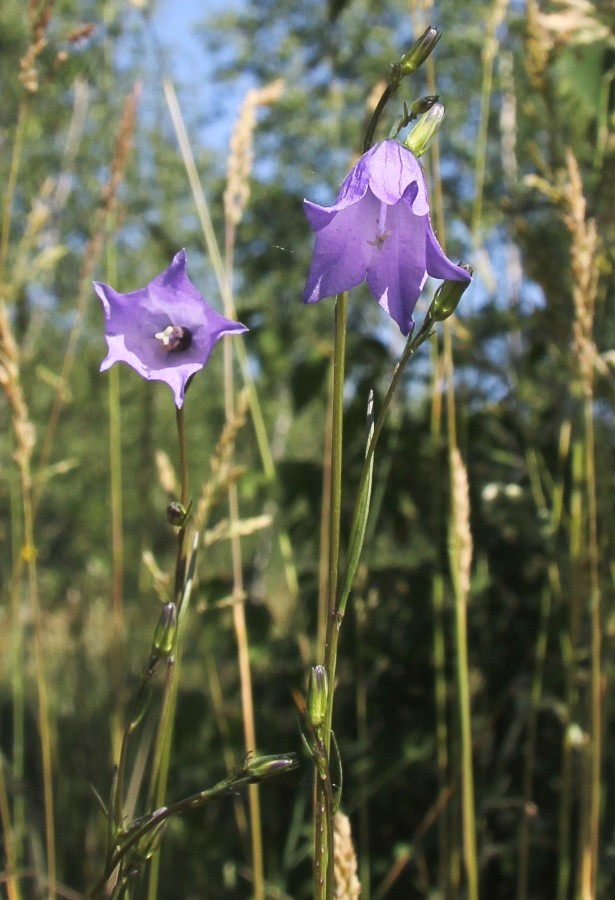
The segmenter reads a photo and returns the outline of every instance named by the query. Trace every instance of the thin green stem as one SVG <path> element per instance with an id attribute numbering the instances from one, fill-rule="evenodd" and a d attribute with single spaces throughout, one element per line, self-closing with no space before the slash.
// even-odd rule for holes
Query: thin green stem
<path id="1" fill-rule="evenodd" d="M 122 509 L 123 505 L 120 394 L 120 381 L 118 367 L 112 367 L 109 373 L 108 389 L 109 442 L 110 491 L 111 501 L 112 600 L 112 628 L 114 653 L 112 663 L 112 677 L 115 706 L 112 716 L 111 730 L 112 734 L 113 758 L 117 757 L 121 740 L 124 692 L 123 665 L 124 652 L 123 641 L 123 560 L 124 554 Z M 114 273 L 115 267 L 115 249 L 113 241 L 109 240 L 107 244 L 107 279 L 110 284 L 115 283 Z"/>
<path id="2" fill-rule="evenodd" d="M 346 291 L 336 298 L 335 315 L 335 337 L 333 367 L 332 413 L 331 462 L 331 486 L 329 516 L 328 576 L 327 587 L 327 625 L 325 651 L 325 666 L 331 662 L 330 651 L 332 631 L 336 630 L 335 622 L 339 568 L 340 534 L 342 478 L 343 424 L 343 399 L 346 343 L 346 327 L 348 296 Z M 329 751 L 332 704 L 327 717 L 325 745 Z M 333 691 L 328 696 L 333 697 Z M 329 683 L 333 684 L 330 678 Z"/>
<path id="3" fill-rule="evenodd" d="M 166 794 L 170 762 L 179 679 L 179 646 L 177 646 L 177 655 L 168 658 L 162 704 L 152 760 L 152 776 L 148 798 L 147 809 L 157 809 L 162 808 Z M 158 892 L 158 886 L 160 862 L 160 853 L 156 851 L 151 858 L 148 883 L 148 900 L 156 900 Z"/>
<path id="4" fill-rule="evenodd" d="M 601 653 L 602 635 L 597 514 L 597 494 L 595 464 L 595 442 L 593 412 L 593 388 L 589 378 L 585 385 L 583 418 L 585 445 L 585 475 L 588 537 L 587 562 L 589 570 L 590 632 L 591 667 L 590 678 L 589 741 L 587 767 L 587 813 L 583 837 L 581 887 L 582 897 L 595 897 L 598 866 L 600 811 L 600 785 L 602 754 L 602 672 Z"/>
<path id="5" fill-rule="evenodd" d="M 184 407 L 176 408 L 176 422 L 178 438 L 180 469 L 180 496 L 181 502 L 184 507 L 188 506 L 189 491 L 188 476 L 187 455 L 185 431 L 185 426 Z"/>
<path id="6" fill-rule="evenodd" d="M 245 750 L 247 755 L 256 751 L 256 734 L 253 695 L 249 653 L 249 639 L 246 619 L 241 540 L 236 527 L 240 520 L 239 496 L 236 482 L 228 487 L 229 516 L 232 530 L 231 547 L 234 604 L 233 609 L 233 620 L 237 646 Z M 264 860 L 259 786 L 255 784 L 250 786 L 248 793 L 250 821 L 250 833 L 254 900 L 265 900 Z M 235 318 L 233 294 L 233 267 L 235 232 L 235 221 L 227 215 L 225 223 L 225 247 L 223 293 L 225 314 L 230 318 Z M 223 350 L 224 370 L 224 400 L 226 421 L 231 422 L 235 414 L 235 383 L 233 363 L 233 345 L 226 340 Z"/>
<path id="7" fill-rule="evenodd" d="M 24 622 L 20 607 L 20 589 L 23 558 L 19 553 L 14 553 L 13 578 L 11 593 L 11 613 L 12 633 L 11 646 L 13 658 L 11 669 L 11 687 L 13 706 L 13 757 L 12 764 L 13 776 L 18 784 L 23 781 L 24 763 L 25 704 L 24 693 Z M 8 177 L 3 195 L 2 218 L 0 237 L 0 287 L 4 283 L 14 197 L 21 158 L 27 115 L 27 99 L 23 96 L 18 111 Z M 8 819 L 4 822 L 5 832 L 12 856 L 10 862 L 14 869 L 20 866 L 25 828 L 25 800 L 19 791 L 13 802 L 13 819 L 10 825 Z M 11 509 L 13 514 L 13 534 L 19 535 L 21 527 L 21 514 L 17 511 L 22 499 L 12 502 L 18 495 L 16 491 L 11 497 Z M 10 877 L 6 885 L 14 897 L 18 888 L 18 881 Z M 6 298 L 0 292 L 0 302 L 4 304 Z M 23 545 L 14 543 L 15 550 Z M 14 829 L 9 836 L 9 828 Z M 5 812 L 9 811 L 8 805 Z"/>
<path id="8" fill-rule="evenodd" d="M 331 488 L 332 432 L 333 376 L 333 367 L 330 368 L 327 402 L 322 491 L 322 501 L 320 523 L 319 576 L 317 623 L 316 658 L 323 659 L 326 643 L 328 614 L 327 616 L 329 566 L 328 553 L 329 541 Z"/>
<path id="9" fill-rule="evenodd" d="M 355 602 L 356 618 L 355 622 L 356 660 L 356 698 L 357 738 L 359 747 L 365 752 L 369 745 L 369 726 L 368 721 L 366 648 L 368 643 L 367 634 L 367 602 L 363 600 L 359 603 Z M 361 766 L 357 774 L 358 780 L 359 807 L 358 811 L 359 829 L 359 849 L 361 892 L 362 900 L 370 900 L 369 816 L 368 783 L 369 774 L 367 766 Z"/>
<path id="10" fill-rule="evenodd" d="M 476 825 L 474 801 L 474 784 L 472 750 L 471 713 L 467 640 L 467 592 L 460 582 L 460 563 L 458 541 L 451 534 L 450 547 L 450 565 L 455 597 L 455 623 L 456 671 L 461 747 L 461 766 L 463 841 L 468 900 L 478 900 L 478 866 L 476 842 Z M 446 392 L 451 494 L 451 532 L 455 529 L 456 504 L 455 478 L 453 452 L 457 447 L 457 438 L 452 343 L 450 322 L 444 322 L 444 356 L 447 388 Z"/>
<path id="11" fill-rule="evenodd" d="M 450 781 L 448 703 L 448 689 L 446 669 L 445 594 L 442 553 L 439 542 L 436 537 L 436 543 L 439 563 L 432 581 L 431 591 L 433 615 L 434 695 L 436 715 L 436 754 L 439 795 L 443 796 L 449 788 Z M 436 340 L 432 344 L 432 397 L 430 430 L 433 449 L 433 483 L 438 483 L 442 476 L 439 450 L 442 439 L 442 392 L 439 388 L 443 361 Z M 451 871 L 451 852 L 452 836 L 450 832 L 451 818 L 450 804 L 446 804 L 438 816 L 439 851 L 438 872 L 439 889 L 442 897 L 450 897 Z M 442 519 L 442 507 L 438 492 L 434 492 L 434 534 L 437 535 Z"/>
<path id="12" fill-rule="evenodd" d="M 231 543 L 233 575 L 233 587 L 236 600 L 233 606 L 233 620 L 237 646 L 245 749 L 247 754 L 256 751 L 256 737 L 249 653 L 249 642 L 245 612 L 240 540 L 236 534 Z M 255 900 L 264 900 L 264 867 L 259 787 L 255 784 L 250 786 L 248 795 L 249 803 L 251 848 L 253 876 L 253 891 Z M 239 511 L 236 485 L 229 489 L 229 507 L 231 522 L 239 521 Z"/>
<path id="13" fill-rule="evenodd" d="M 377 126 L 380 118 L 387 104 L 397 89 L 397 85 L 387 84 L 378 102 L 367 127 L 363 145 L 363 153 L 367 152 L 372 145 Z"/>
<path id="14" fill-rule="evenodd" d="M 11 689 L 13 708 L 13 732 L 11 770 L 15 783 L 20 784 L 24 782 L 25 762 L 25 701 L 24 620 L 22 612 L 22 579 L 21 575 L 24 565 L 22 550 L 23 542 L 20 487 L 16 479 L 11 479 L 10 494 L 12 548 L 12 579 L 10 592 L 11 650 L 10 668 L 11 674 Z M 12 841 L 15 853 L 14 859 L 15 869 L 21 865 L 26 831 L 26 820 L 25 797 L 20 790 L 13 799 L 12 808 Z"/>
<path id="15" fill-rule="evenodd" d="M 131 830 L 130 837 L 125 838 L 114 851 L 107 863 L 103 874 L 88 896 L 94 900 L 102 895 L 108 880 L 130 850 L 134 848 L 146 835 L 172 816 L 193 809 L 199 808 L 216 799 L 227 794 L 244 785 L 251 783 L 253 778 L 250 774 L 242 777 L 229 776 L 210 789 L 197 793 L 168 806 L 161 807 L 146 817 L 142 825 Z"/>
<path id="16" fill-rule="evenodd" d="M 49 900 L 56 900 L 56 874 L 53 778 L 52 741 L 44 657 L 42 632 L 43 628 L 39 594 L 38 577 L 34 539 L 31 482 L 29 469 L 22 472 L 24 528 L 24 546 L 23 551 L 27 559 L 28 582 L 33 622 L 33 636 L 38 698 L 38 723 L 40 735 L 43 776 L 43 788 L 47 863 L 48 883 L 47 888 Z"/>
<path id="17" fill-rule="evenodd" d="M 167 661 L 167 668 L 160 715 L 153 752 L 150 783 L 148 795 L 148 808 L 157 808 L 163 805 L 166 793 L 170 763 L 177 701 L 181 655 L 181 639 L 186 610 L 184 604 L 188 598 L 184 596 L 186 572 L 186 559 L 187 529 L 185 524 L 179 531 L 175 578 L 175 601 L 178 606 L 178 623 L 174 651 Z M 184 407 L 176 408 L 176 416 L 180 469 L 180 498 L 185 509 L 189 502 L 189 489 Z M 150 865 L 148 884 L 148 900 L 155 900 L 158 888 L 160 853 L 153 853 Z"/>
<path id="18" fill-rule="evenodd" d="M 323 734 L 323 743 L 327 761 L 330 753 L 334 692 L 339 635 L 350 590 L 344 589 L 339 599 L 337 594 L 339 573 L 341 497 L 343 407 L 344 367 L 346 332 L 347 294 L 338 295 L 336 302 L 336 326 L 333 367 L 331 456 L 331 472 L 326 638 L 324 663 L 330 687 L 328 695 Z M 332 840 L 332 810 L 328 805 L 327 786 L 328 777 L 324 779 L 316 772 L 314 826 L 314 893 L 317 900 L 330 897 L 333 890 L 332 868 L 333 860 L 328 848 Z M 416 350 L 430 335 L 433 321 L 427 316 L 418 334 L 409 338 L 394 373 L 377 418 L 367 448 L 356 497 L 361 498 L 367 490 L 376 446 L 394 396 L 408 362 Z M 359 527 L 360 507 L 359 501 L 355 508 L 351 530 L 351 544 Z M 330 856 L 330 866 L 325 859 L 325 853 Z"/>
<path id="19" fill-rule="evenodd" d="M 585 586 L 584 550 L 585 546 L 584 473 L 584 452 L 581 439 L 577 438 L 571 441 L 570 460 L 570 476 L 571 482 L 569 508 L 568 556 L 570 560 L 568 622 L 562 626 L 561 639 L 561 649 L 564 674 L 564 696 L 568 716 L 562 733 L 562 760 L 560 782 L 558 824 L 558 855 L 557 900 L 565 900 L 569 894 L 572 868 L 571 861 L 571 841 L 575 800 L 575 784 L 574 749 L 569 738 L 568 726 L 577 714 L 578 704 L 578 663 L 580 636 L 580 627 Z M 574 388 L 579 399 L 579 384 Z"/>
<path id="20" fill-rule="evenodd" d="M 14 834 L 11 821 L 10 808 L 6 788 L 4 755 L 0 754 L 0 823 L 4 837 L 4 841 L 7 900 L 19 900 L 19 886 L 16 874 L 18 868 L 16 864 L 16 856 L 14 844 Z"/>
<path id="21" fill-rule="evenodd" d="M 337 296 L 335 308 L 335 330 L 331 419 L 330 493 L 329 497 L 328 550 L 326 604 L 325 650 L 324 663 L 330 687 L 327 700 L 322 740 L 327 761 L 325 779 L 316 771 L 314 823 L 314 895 L 317 900 L 328 900 L 333 894 L 333 858 L 331 850 L 333 831 L 333 813 L 327 784 L 329 776 L 328 761 L 331 742 L 331 730 L 338 637 L 341 620 L 337 615 L 337 588 L 339 569 L 343 433 L 343 400 L 348 294 L 344 292 Z"/>
<path id="22" fill-rule="evenodd" d="M 376 447 L 391 405 L 407 364 L 416 351 L 430 337 L 433 320 L 427 316 L 419 332 L 409 337 L 403 352 L 395 368 L 393 376 L 382 403 L 379 414 L 376 419 L 371 437 L 368 443 L 362 469 L 356 496 L 361 499 L 368 488 L 368 482 L 371 477 L 372 464 Z M 334 618 L 343 618 L 349 594 L 346 581 L 344 584 L 345 588 L 340 597 Z M 360 501 L 355 507 L 350 533 L 350 542 L 351 546 L 357 532 L 361 513 Z"/>
<path id="23" fill-rule="evenodd" d="M 474 239 L 477 240 L 482 220 L 482 210 L 487 150 L 488 129 L 492 91 L 494 62 L 499 48 L 499 42 L 497 38 L 497 32 L 505 16 L 508 5 L 508 0 L 494 0 L 490 15 L 488 18 L 485 38 L 483 42 L 482 57 L 483 68 L 482 73 L 481 98 L 479 126 L 476 142 L 475 184 L 471 228 Z"/>

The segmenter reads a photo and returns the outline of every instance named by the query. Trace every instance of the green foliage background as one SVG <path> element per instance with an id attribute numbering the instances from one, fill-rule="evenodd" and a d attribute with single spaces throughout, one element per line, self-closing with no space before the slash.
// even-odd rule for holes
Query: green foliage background
<path id="1" fill-rule="evenodd" d="M 428 22 L 445 32 L 435 54 L 435 85 L 448 110 L 436 157 L 425 160 L 430 178 L 441 183 L 448 255 L 472 262 L 477 275 L 453 323 L 458 440 L 469 476 L 474 557 L 468 620 L 481 895 L 491 900 L 577 896 L 589 707 L 592 654 L 588 574 L 588 485 L 579 471 L 589 452 L 595 456 L 602 638 L 602 796 L 598 896 L 610 897 L 614 888 L 612 725 L 614 291 L 615 27 L 608 2 L 592 6 L 593 32 L 558 30 L 538 15 L 562 13 L 567 4 L 442 0 L 426 11 L 419 2 L 349 0 L 340 11 L 319 0 L 246 0 L 223 14 L 204 16 L 200 38 L 216 77 L 213 92 L 189 83 L 178 93 L 201 181 L 222 242 L 226 154 L 219 139 L 245 88 L 285 79 L 282 99 L 259 113 L 249 199 L 234 248 L 237 317 L 251 328 L 245 343 L 275 461 L 276 480 L 265 478 L 249 418 L 235 446 L 242 518 L 271 513 L 272 525 L 242 542 L 259 753 L 302 751 L 292 691 L 304 692 L 309 664 L 315 664 L 324 443 L 332 338 L 332 301 L 302 308 L 300 298 L 313 242 L 300 205 L 304 196 L 328 203 L 358 150 L 370 91 Z M 221 304 L 161 84 L 175 59 L 134 3 L 56 2 L 36 60 L 37 90 L 25 89 L 19 67 L 34 39 L 29 18 L 41 5 L 5 0 L 0 9 L 0 173 L 6 246 L 0 291 L 18 349 L 18 378 L 34 429 L 35 541 L 52 740 L 58 877 L 70 897 L 83 895 L 101 872 L 105 822 L 91 787 L 107 798 L 115 758 L 114 715 L 126 705 L 148 654 L 160 603 L 142 554 L 151 552 L 162 570 L 172 571 L 174 546 L 155 460 L 160 449 L 175 463 L 174 410 L 168 388 L 120 371 L 123 546 L 121 638 L 113 630 L 108 376 L 97 373 L 104 350 L 101 309 L 86 285 L 94 277 L 127 292 L 149 281 L 180 247 L 187 247 L 190 276 L 215 306 Z M 461 852 L 452 612 L 447 550 L 449 494 L 446 439 L 433 431 L 433 396 L 441 391 L 439 336 L 414 359 L 377 453 L 374 507 L 351 609 L 344 624 L 334 726 L 345 766 L 344 807 L 351 816 L 365 897 L 462 897 Z M 22 897 L 45 897 L 44 827 L 30 587 L 24 571 L 24 530 L 10 385 L 0 397 L 0 747 L 9 812 L 23 802 Z M 237 759 L 244 753 L 235 643 L 228 597 L 232 588 L 228 545 L 222 541 L 203 551 L 185 647 L 169 795 L 175 799 L 214 783 L 225 770 L 224 749 Z M 159 898 L 249 897 L 249 846 L 237 830 L 231 800 L 170 822 L 163 843 Z M 347 539 L 365 440 L 364 409 L 370 387 L 380 401 L 402 346 L 397 333 L 362 287 L 351 298 L 344 460 L 343 539 Z M 311 765 L 305 757 L 299 775 L 271 781 L 261 789 L 269 897 L 310 897 Z M 591 267 L 597 274 L 593 416 L 595 454 L 587 443 L 573 301 L 574 242 L 562 216 L 570 192 L 567 151 L 578 160 L 586 202 L 601 239 Z M 191 385 L 186 410 L 192 489 L 198 496 L 224 422 L 221 354 Z M 443 578 L 451 756 L 447 795 L 442 798 L 436 759 L 433 584 Z M 103 206 L 124 103 L 137 81 L 141 84 L 133 133 L 112 211 Z M 392 104 L 389 127 L 402 104 L 431 91 L 427 68 Z M 23 771 L 15 771 L 15 704 L 23 696 L 25 728 Z M 520 830 L 529 821 L 529 872 L 526 893 L 518 893 Z M 299 592 L 288 589 L 278 535 L 289 535 Z M 50 455 L 41 469 L 41 449 L 57 396 L 62 404 Z M 69 334 L 76 324 L 79 344 L 67 381 L 58 387 Z M 93 33 L 71 41 L 70 30 L 88 21 Z M 522 782 L 528 758 L 533 772 L 529 797 Z M 221 503 L 210 526 L 228 516 Z"/>

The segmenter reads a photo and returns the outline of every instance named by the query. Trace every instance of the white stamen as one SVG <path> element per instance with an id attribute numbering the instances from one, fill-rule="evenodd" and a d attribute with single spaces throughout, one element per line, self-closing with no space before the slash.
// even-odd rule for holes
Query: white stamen
<path id="1" fill-rule="evenodd" d="M 163 331 L 159 332 L 154 335 L 155 339 L 159 341 L 163 349 L 170 351 L 187 349 L 191 341 L 191 335 L 189 330 L 177 325 L 168 325 Z"/>

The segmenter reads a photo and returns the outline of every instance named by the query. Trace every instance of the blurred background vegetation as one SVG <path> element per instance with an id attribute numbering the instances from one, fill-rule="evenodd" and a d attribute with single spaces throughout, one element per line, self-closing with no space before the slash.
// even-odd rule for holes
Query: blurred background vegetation
<path id="1" fill-rule="evenodd" d="M 374 500 L 363 561 L 342 636 L 334 727 L 345 767 L 343 808 L 351 817 L 364 898 L 465 898 L 456 662 L 459 649 L 449 557 L 453 446 L 458 448 L 468 474 L 473 561 L 466 615 L 480 896 L 491 899 L 610 897 L 615 889 L 614 735 L 612 710 L 615 273 L 615 18 L 610 0 L 438 0 L 246 0 L 202 15 L 197 36 L 212 79 L 205 85 L 184 75 L 176 95 L 171 78 L 182 47 L 155 29 L 155 3 L 3 0 L 0 10 L 0 303 L 0 762 L 1 892 L 10 897 L 84 897 L 101 872 L 106 824 L 94 791 L 107 799 L 124 711 L 145 662 L 174 561 L 174 537 L 164 515 L 177 465 L 173 401 L 166 385 L 144 382 L 124 367 L 99 375 L 105 350 L 101 309 L 90 287 L 94 277 L 127 292 L 144 285 L 186 246 L 191 277 L 215 307 L 223 307 L 194 192 L 200 184 L 219 244 L 231 266 L 237 317 L 250 327 L 237 390 L 247 378 L 253 397 L 234 445 L 240 516 L 245 521 L 241 560 L 258 752 L 302 751 L 292 690 L 303 692 L 317 652 L 321 516 L 333 303 L 302 308 L 300 298 L 312 245 L 301 199 L 330 202 L 359 149 L 373 90 L 427 23 L 445 32 L 434 56 L 389 110 L 392 125 L 403 103 L 436 90 L 448 109 L 438 148 L 426 158 L 436 229 L 452 258 L 472 262 L 476 278 L 453 321 L 413 360 L 377 453 Z M 173 800 L 211 785 L 245 752 L 233 607 L 237 601 L 223 495 L 206 526 L 219 531 L 203 544 L 186 637 L 168 794 Z M 249 839 L 240 796 L 170 822 L 162 844 L 159 898 L 252 897 Z M 369 388 L 381 399 L 403 344 L 363 287 L 351 296 L 347 368 L 343 537 L 347 537 L 365 441 L 364 409 Z M 312 771 L 306 758 L 298 774 L 269 782 L 260 791 L 267 897 L 310 897 Z M 211 460 L 224 423 L 222 351 L 190 387 L 185 409 L 193 496 L 212 479 Z M 224 213 L 229 134 L 234 119 L 247 128 L 247 160 L 235 232 Z M 197 179 L 191 185 L 178 139 L 183 124 Z M 257 95 L 240 111 L 243 94 L 279 81 L 272 95 Z M 266 448 L 253 421 L 255 408 L 262 414 Z"/>

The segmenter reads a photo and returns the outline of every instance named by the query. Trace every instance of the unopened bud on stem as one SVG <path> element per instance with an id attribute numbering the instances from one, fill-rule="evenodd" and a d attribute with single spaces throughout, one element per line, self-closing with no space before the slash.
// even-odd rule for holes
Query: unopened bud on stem
<path id="1" fill-rule="evenodd" d="M 414 44 L 402 57 L 399 63 L 400 69 L 400 73 L 402 78 L 414 72 L 426 61 L 438 42 L 441 36 L 441 32 L 434 28 L 429 26 L 417 40 Z"/>
<path id="2" fill-rule="evenodd" d="M 173 649 L 177 625 L 177 611 L 175 603 L 169 601 L 163 608 L 156 627 L 152 644 L 152 656 L 157 659 L 169 656 Z"/>
<path id="3" fill-rule="evenodd" d="M 181 502 L 177 501 L 173 501 L 167 506 L 166 513 L 168 522 L 172 525 L 180 527 L 184 524 L 187 514 L 187 510 Z"/>
<path id="4" fill-rule="evenodd" d="M 282 755 L 274 755 L 250 758 L 246 760 L 242 775 L 249 775 L 251 783 L 257 783 L 268 778 L 296 769 L 298 765 L 297 757 L 294 753 Z"/>
<path id="5" fill-rule="evenodd" d="M 404 144 L 413 154 L 417 158 L 425 153 L 438 131 L 442 123 L 445 113 L 445 109 L 442 103 L 438 102 L 434 102 L 430 109 L 426 112 L 406 138 Z"/>
<path id="6" fill-rule="evenodd" d="M 325 667 L 321 665 L 317 665 L 311 669 L 308 686 L 306 709 L 311 723 L 316 731 L 324 724 L 326 713 L 328 694 L 328 679 Z"/>
<path id="7" fill-rule="evenodd" d="M 428 112 L 439 100 L 439 95 L 426 95 L 413 102 L 410 109 L 413 119 Z"/>
<path id="8" fill-rule="evenodd" d="M 471 282 L 447 280 L 442 283 L 435 293 L 428 315 L 432 321 L 443 321 L 451 316 L 455 311 L 463 294 Z M 473 273 L 472 267 L 467 264 L 460 264 L 460 268 L 466 271 L 471 277 Z"/>

